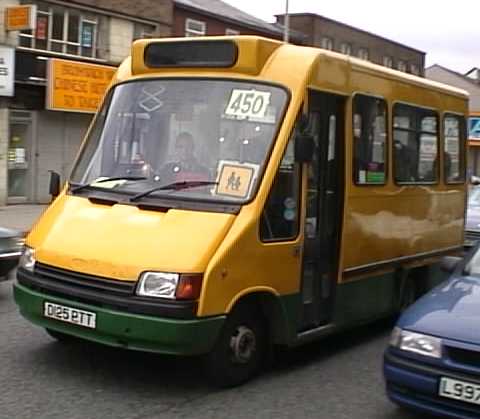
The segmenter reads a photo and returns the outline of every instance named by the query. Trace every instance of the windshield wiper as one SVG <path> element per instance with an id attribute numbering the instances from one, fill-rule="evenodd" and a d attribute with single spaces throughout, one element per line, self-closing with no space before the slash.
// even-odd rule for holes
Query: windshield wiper
<path id="1" fill-rule="evenodd" d="M 168 190 L 178 190 L 185 189 L 202 186 L 213 185 L 219 184 L 215 181 L 181 181 L 179 182 L 175 182 L 165 185 L 156 187 L 146 191 L 133 196 L 128 200 L 131 202 L 137 201 L 137 200 L 150 194 L 157 191 Z"/>
<path id="2" fill-rule="evenodd" d="M 94 181 L 95 182 L 75 186 L 71 188 L 71 192 L 76 192 L 85 188 L 92 186 L 96 183 L 101 183 L 111 181 L 123 180 L 130 181 L 135 181 L 144 180 L 148 179 L 146 177 L 134 176 L 117 176 L 119 177 L 114 177 L 106 178 Z"/>

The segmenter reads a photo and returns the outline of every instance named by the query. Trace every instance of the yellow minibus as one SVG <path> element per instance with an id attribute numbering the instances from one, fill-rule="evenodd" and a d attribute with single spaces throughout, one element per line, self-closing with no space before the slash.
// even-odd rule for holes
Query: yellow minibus
<path id="1" fill-rule="evenodd" d="M 179 355 L 201 355 L 211 382 L 219 386 L 236 386 L 256 374 L 273 345 L 294 346 L 398 311 L 429 287 L 441 257 L 462 250 L 465 200 L 465 116 L 468 111 L 468 96 L 463 91 L 337 53 L 316 48 L 298 46 L 254 36 L 188 38 L 135 40 L 130 56 L 119 67 L 83 143 L 70 177 L 60 192 L 59 176 L 51 176 L 51 192 L 56 198 L 28 235 L 14 286 L 15 299 L 23 316 L 59 340 L 79 338 L 117 347 Z"/>

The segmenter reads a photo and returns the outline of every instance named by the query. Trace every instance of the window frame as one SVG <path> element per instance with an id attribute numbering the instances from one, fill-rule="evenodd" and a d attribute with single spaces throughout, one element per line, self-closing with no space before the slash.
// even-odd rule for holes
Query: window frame
<path id="1" fill-rule="evenodd" d="M 354 92 L 351 98 L 351 116 L 352 128 L 351 132 L 352 136 L 352 158 L 351 162 L 352 172 L 352 179 L 355 186 L 362 187 L 366 186 L 369 187 L 376 186 L 385 187 L 389 182 L 389 171 L 390 163 L 389 159 L 390 143 L 390 132 L 389 128 L 390 114 L 389 104 L 386 98 L 380 95 L 374 95 L 363 92 Z M 353 144 L 355 126 L 354 125 L 354 101 L 357 96 L 361 96 L 374 99 L 379 99 L 383 101 L 385 105 L 385 125 L 386 131 L 384 157 L 384 181 L 381 183 L 377 183 L 369 182 L 359 183 L 356 178 L 355 167 L 355 148 Z"/>
<path id="2" fill-rule="evenodd" d="M 322 36 L 321 41 L 321 48 L 331 51 L 333 50 L 334 45 L 333 38 L 332 38 L 328 36 Z"/>
<path id="3" fill-rule="evenodd" d="M 364 47 L 360 47 L 357 52 L 357 57 L 360 59 L 367 61 L 369 61 L 370 57 L 369 53 L 369 49 Z"/>
<path id="4" fill-rule="evenodd" d="M 442 162 L 443 180 L 444 184 L 449 185 L 461 184 L 465 183 L 466 179 L 467 159 L 466 154 L 468 147 L 467 143 L 468 139 L 468 135 L 466 129 L 467 124 L 466 120 L 466 116 L 463 114 L 450 111 L 445 111 L 442 116 Z M 462 174 L 461 179 L 456 181 L 449 181 L 445 169 L 445 161 L 444 157 L 445 149 L 445 119 L 448 117 L 454 117 L 458 118 L 460 126 L 459 125 L 460 142 L 463 146 L 463 150 L 461 150 L 461 161 L 462 165 L 460 173 Z"/>
<path id="5" fill-rule="evenodd" d="M 391 124 L 392 146 L 392 171 L 394 183 L 399 186 L 412 185 L 414 186 L 419 185 L 440 185 L 440 166 L 439 168 L 441 146 L 440 119 L 441 115 L 439 110 L 435 108 L 420 105 L 408 102 L 398 101 L 394 101 L 391 106 Z M 436 119 L 437 148 L 436 163 L 436 179 L 433 181 L 398 181 L 396 175 L 396 163 L 394 142 L 395 140 L 395 130 L 397 129 L 406 132 L 415 132 L 417 137 L 423 133 L 428 133 L 427 131 L 423 131 L 415 129 L 416 130 L 401 128 L 395 128 L 394 124 L 395 118 L 395 107 L 398 105 L 434 112 Z"/>
<path id="6" fill-rule="evenodd" d="M 382 60 L 383 66 L 387 67 L 388 68 L 393 68 L 393 57 L 388 55 L 384 55 Z"/>
<path id="7" fill-rule="evenodd" d="M 192 18 L 186 18 L 185 21 L 185 35 L 186 37 L 190 37 L 205 36 L 207 31 L 207 23 L 204 21 L 197 20 Z M 194 29 L 190 29 L 189 26 L 190 23 L 198 24 L 203 27 L 202 31 L 201 31 Z"/>
<path id="8" fill-rule="evenodd" d="M 240 32 L 241 31 L 230 28 L 227 27 L 225 30 L 225 35 L 230 36 L 236 36 L 240 35 Z"/>
<path id="9" fill-rule="evenodd" d="M 345 55 L 350 56 L 352 55 L 352 46 L 350 43 L 346 42 L 342 42 L 340 46 L 340 52 Z"/>
<path id="10" fill-rule="evenodd" d="M 39 17 L 44 17 L 47 19 L 46 34 L 45 39 L 36 38 L 37 30 L 27 30 L 19 32 L 19 49 L 31 49 L 39 51 L 47 51 L 56 54 L 78 57 L 86 59 L 99 59 L 98 48 L 99 25 L 100 19 L 96 14 L 94 18 L 87 16 L 84 10 L 56 5 L 49 5 L 47 10 L 37 9 L 35 18 L 37 22 Z M 91 47 L 84 47 L 82 44 L 82 29 L 85 24 L 93 26 L 92 41 Z M 63 19 L 61 40 L 53 37 L 54 18 L 54 14 L 61 15 Z M 69 41 L 70 15 L 78 17 L 77 41 Z M 47 48 L 39 48 L 37 45 L 37 40 L 45 41 Z M 84 48 L 88 48 L 92 50 L 92 55 L 83 55 Z M 22 45 L 22 40 L 28 40 L 29 46 Z M 54 49 L 53 45 L 59 45 L 60 52 Z M 69 51 L 69 46 L 76 49 L 75 53 Z"/>
<path id="11" fill-rule="evenodd" d="M 419 76 L 420 74 L 420 70 L 419 66 L 415 63 L 410 63 L 409 65 L 410 73 L 414 75 Z"/>
<path id="12" fill-rule="evenodd" d="M 303 112 L 303 105 L 302 105 L 298 116 L 288 138 L 288 140 L 283 151 L 282 156 L 274 174 L 272 182 L 262 209 L 261 215 L 258 222 L 257 235 L 259 242 L 263 244 L 290 243 L 297 241 L 302 233 L 302 228 L 304 224 L 303 215 L 303 208 L 304 204 L 303 199 L 304 190 L 303 189 L 304 165 L 297 162 L 294 155 L 294 177 L 298 172 L 297 186 L 297 224 L 296 233 L 290 237 L 274 238 L 266 239 L 262 237 L 262 232 L 263 214 L 268 203 L 276 181 L 283 160 L 287 152 L 290 143 L 292 143 L 293 150 L 295 150 L 295 145 L 296 135 L 300 132 L 299 127 Z"/>

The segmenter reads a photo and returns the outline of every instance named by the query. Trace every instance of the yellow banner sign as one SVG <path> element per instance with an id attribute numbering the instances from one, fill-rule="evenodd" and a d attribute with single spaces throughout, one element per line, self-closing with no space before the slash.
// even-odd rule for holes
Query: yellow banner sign
<path id="1" fill-rule="evenodd" d="M 84 63 L 59 59 L 49 59 L 48 80 L 47 108 L 51 110 L 78 112 L 94 113 L 100 104 L 104 94 L 113 76 L 116 68 L 102 65 Z"/>
<path id="2" fill-rule="evenodd" d="M 28 30 L 35 29 L 36 15 L 36 6 L 32 5 L 27 5 L 23 6 L 16 6 L 6 7 L 5 12 L 5 23 L 7 31 L 24 30 Z"/>

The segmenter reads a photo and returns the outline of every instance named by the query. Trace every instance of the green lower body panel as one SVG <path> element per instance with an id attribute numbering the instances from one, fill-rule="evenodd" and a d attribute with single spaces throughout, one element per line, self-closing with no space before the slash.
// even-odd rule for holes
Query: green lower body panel
<path id="1" fill-rule="evenodd" d="M 195 355 L 210 352 L 219 334 L 225 320 L 225 316 L 184 320 L 171 319 L 113 311 L 105 308 L 79 303 L 33 291 L 17 283 L 14 287 L 14 297 L 22 315 L 33 323 L 43 327 L 103 344 L 130 349 L 176 355 Z M 45 317 L 43 311 L 45 301 L 94 313 L 96 314 L 96 328 L 92 329 Z"/>

